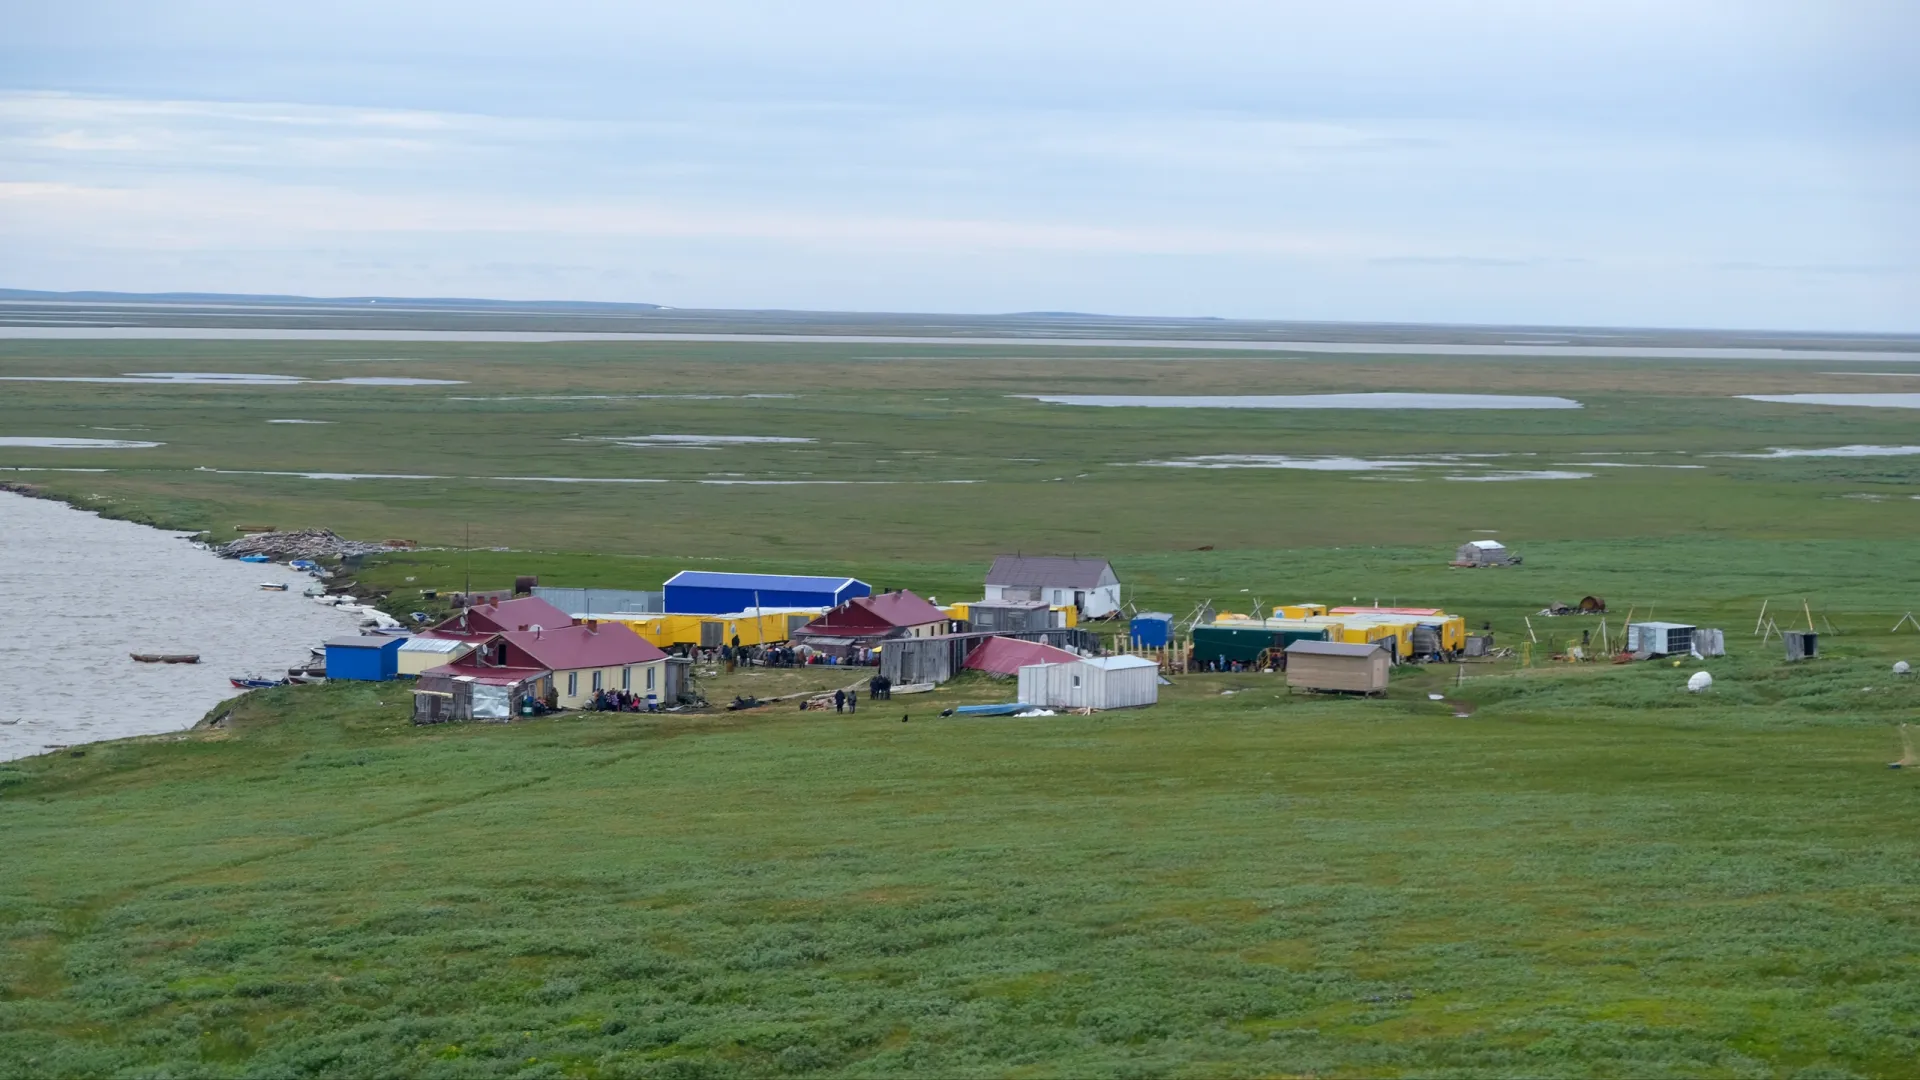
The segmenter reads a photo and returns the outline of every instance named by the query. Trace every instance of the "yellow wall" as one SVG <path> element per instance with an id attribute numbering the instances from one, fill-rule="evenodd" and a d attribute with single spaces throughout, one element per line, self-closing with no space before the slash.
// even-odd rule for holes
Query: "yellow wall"
<path id="1" fill-rule="evenodd" d="M 644 699 L 649 692 L 664 702 L 665 672 L 665 660 L 595 669 L 556 670 L 553 675 L 553 685 L 561 708 L 583 708 L 591 703 L 594 692 L 592 675 L 597 671 L 602 677 L 602 689 L 611 690 L 627 689 Z M 622 672 L 631 670 L 631 686 L 622 686 Z M 652 687 L 648 686 L 648 672 L 652 673 Z"/>
<path id="2" fill-rule="evenodd" d="M 404 650 L 399 651 L 397 655 L 397 674 L 404 676 L 416 676 L 427 669 L 451 663 L 471 652 L 475 645 L 463 643 L 459 650 L 447 653 L 411 652 Z"/>
<path id="3" fill-rule="evenodd" d="M 1297 603 L 1288 605 L 1282 605 L 1275 608 L 1273 613 L 1277 617 L 1292 619 L 1302 619 L 1326 616 L 1328 611 L 1327 605 L 1312 603 Z"/>
<path id="4" fill-rule="evenodd" d="M 720 642 L 728 645 L 737 633 L 743 645 L 767 644 L 789 640 L 788 620 L 790 615 L 808 614 L 810 618 L 822 613 L 822 609 L 814 612 L 769 612 L 757 618 L 751 614 L 720 616 L 689 614 L 662 614 L 639 618 L 618 620 L 650 643 L 662 648 L 680 644 L 697 646 L 702 642 L 701 626 L 709 624 L 721 627 Z"/>
<path id="5" fill-rule="evenodd" d="M 804 615 L 809 622 L 825 613 L 826 608 L 808 612 L 794 611 L 768 612 L 757 617 L 753 615 L 714 616 L 704 617 L 703 622 L 722 625 L 722 643 L 731 644 L 732 638 L 737 635 L 742 645 L 763 645 L 790 640 L 789 617 Z M 698 643 L 698 629 L 688 643 Z"/>
<path id="6" fill-rule="evenodd" d="M 611 620 L 627 626 L 645 640 L 658 647 L 665 648 L 675 644 L 698 644 L 700 640 L 699 627 L 704 615 L 662 614 L 636 619 Z"/>

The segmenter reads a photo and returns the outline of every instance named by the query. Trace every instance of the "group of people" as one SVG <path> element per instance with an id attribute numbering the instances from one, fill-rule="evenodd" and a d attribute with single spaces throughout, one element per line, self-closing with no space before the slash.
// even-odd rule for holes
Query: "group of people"
<path id="1" fill-rule="evenodd" d="M 1235 673 L 1261 670 L 1280 671 L 1285 670 L 1284 654 L 1276 652 L 1264 668 L 1255 663 L 1236 659 L 1231 660 L 1222 655 L 1216 658 L 1199 663 L 1195 669 L 1209 672 L 1231 672 Z"/>
<path id="2" fill-rule="evenodd" d="M 869 681 L 869 700 L 890 700 L 892 681 L 884 675 L 877 675 Z"/>
<path id="3" fill-rule="evenodd" d="M 870 648 L 854 648 L 844 657 L 792 645 L 738 645 L 736 636 L 735 643 L 712 647 L 689 648 L 678 651 L 699 662 L 727 666 L 730 670 L 735 666 L 782 668 L 823 665 L 877 666 L 880 653 Z"/>
<path id="4" fill-rule="evenodd" d="M 835 691 L 833 697 L 836 713 L 857 713 L 857 691 L 851 689 Z"/>
<path id="5" fill-rule="evenodd" d="M 601 690 L 595 692 L 589 707 L 592 711 L 638 712 L 658 712 L 658 703 L 626 690 Z"/>

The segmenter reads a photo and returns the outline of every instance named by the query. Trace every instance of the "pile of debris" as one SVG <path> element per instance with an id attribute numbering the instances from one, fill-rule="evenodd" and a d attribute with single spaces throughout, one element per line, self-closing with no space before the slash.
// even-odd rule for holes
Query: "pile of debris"
<path id="1" fill-rule="evenodd" d="M 390 542 L 374 542 L 343 539 L 331 531 L 317 529 L 291 532 L 265 532 L 246 536 L 215 548 L 215 553 L 226 558 L 238 558 L 248 555 L 265 555 L 276 560 L 291 559 L 317 559 L 330 556 L 351 557 L 404 549 Z"/>

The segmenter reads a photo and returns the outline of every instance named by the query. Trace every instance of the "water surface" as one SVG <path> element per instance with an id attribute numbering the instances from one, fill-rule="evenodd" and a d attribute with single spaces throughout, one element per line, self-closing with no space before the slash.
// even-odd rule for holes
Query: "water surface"
<path id="1" fill-rule="evenodd" d="M 1920 393 L 1799 393 L 1776 395 L 1738 395 L 1747 400 L 1775 403 L 1838 406 L 1920 409 Z"/>
<path id="2" fill-rule="evenodd" d="M 1278 353 L 1445 356 L 1541 356 L 1763 360 L 1916 361 L 1914 352 L 1730 347 L 1674 347 L 1537 344 L 1468 345 L 1464 344 L 1096 338 L 794 334 L 384 330 L 354 329 L 281 329 L 107 326 L 0 326 L 0 339 L 133 340 L 288 340 L 530 343 L 656 341 L 809 344 L 880 344 L 979 347 L 1023 346 L 1254 351 Z"/>
<path id="3" fill-rule="evenodd" d="M 8 674 L 0 691 L 0 761 L 41 753 L 50 747 L 181 730 L 190 727 L 218 702 L 237 694 L 226 681 L 231 674 L 282 672 L 327 638 L 357 634 L 357 618 L 300 596 L 301 576 L 284 567 L 223 560 L 190 545 L 177 535 L 72 509 L 63 504 L 0 491 L 0 592 L 17 619 L 0 641 L 0 665 Z M 130 652 L 195 652 L 203 657 L 200 665 L 138 664 L 129 658 Z M 265 581 L 285 581 L 296 586 L 283 594 L 258 588 Z"/>
<path id="4" fill-rule="evenodd" d="M 1482 410 L 1582 409 L 1581 403 L 1567 398 L 1547 396 L 1386 392 L 1296 395 L 1014 395 L 1054 404 L 1107 407 L 1267 409 Z"/>

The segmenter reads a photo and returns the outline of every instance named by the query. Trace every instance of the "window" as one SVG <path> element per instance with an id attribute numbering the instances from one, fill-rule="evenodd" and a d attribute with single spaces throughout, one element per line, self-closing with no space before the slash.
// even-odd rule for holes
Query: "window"
<path id="1" fill-rule="evenodd" d="M 1081 686 L 1081 676 L 1075 674 L 1072 678 L 1072 685 L 1077 688 Z"/>
<path id="2" fill-rule="evenodd" d="M 602 689 L 602 672 L 598 671 L 593 671 L 591 681 L 592 688 L 596 693 Z"/>
<path id="3" fill-rule="evenodd" d="M 572 697 L 578 695 L 578 672 L 568 672 L 568 696 Z"/>
<path id="4" fill-rule="evenodd" d="M 655 689 L 655 682 L 656 670 L 652 667 L 648 667 L 646 671 L 646 689 L 651 690 Z"/>
<path id="5" fill-rule="evenodd" d="M 622 690 L 630 690 L 632 685 L 631 678 L 631 666 L 623 668 L 622 674 Z"/>

